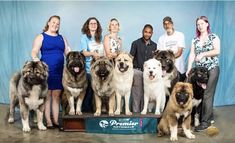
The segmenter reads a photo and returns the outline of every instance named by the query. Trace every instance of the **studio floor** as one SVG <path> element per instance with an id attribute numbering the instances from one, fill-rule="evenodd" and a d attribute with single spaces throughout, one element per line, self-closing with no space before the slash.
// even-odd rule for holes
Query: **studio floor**
<path id="1" fill-rule="evenodd" d="M 24 133 L 22 130 L 22 126 L 20 118 L 19 113 L 16 112 L 16 122 L 13 124 L 8 124 L 7 119 L 7 114 L 9 106 L 10 105 L 0 104 L 0 143 L 60 143 L 166 143 L 171 142 L 168 136 L 163 137 L 159 137 L 155 134 L 134 134 L 130 135 L 98 134 L 79 132 L 68 132 L 60 131 L 56 129 L 44 131 L 39 131 L 35 125 L 31 125 L 32 129 L 30 133 Z M 208 136 L 205 132 L 194 132 L 196 139 L 190 140 L 182 136 L 178 136 L 178 143 L 235 143 L 235 106 L 225 106 L 221 107 L 214 107 L 215 121 L 214 125 L 220 130 L 219 135 L 212 137 Z"/>

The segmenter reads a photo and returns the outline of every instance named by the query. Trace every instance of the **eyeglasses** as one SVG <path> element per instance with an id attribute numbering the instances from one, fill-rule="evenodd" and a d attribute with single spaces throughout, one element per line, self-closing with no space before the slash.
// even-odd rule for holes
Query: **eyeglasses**
<path id="1" fill-rule="evenodd" d="M 97 25 L 97 23 L 89 23 L 89 25 Z"/>

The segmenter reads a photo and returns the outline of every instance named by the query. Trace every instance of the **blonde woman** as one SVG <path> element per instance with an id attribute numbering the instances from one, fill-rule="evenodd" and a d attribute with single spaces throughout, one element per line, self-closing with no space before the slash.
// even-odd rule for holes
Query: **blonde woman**
<path id="1" fill-rule="evenodd" d="M 105 35 L 104 39 L 104 43 L 105 55 L 110 58 L 114 58 L 116 57 L 118 52 L 121 50 L 122 42 L 121 38 L 118 35 L 118 33 L 120 29 L 120 25 L 117 19 L 114 18 L 110 20 L 108 28 L 109 32 L 109 34 Z"/>

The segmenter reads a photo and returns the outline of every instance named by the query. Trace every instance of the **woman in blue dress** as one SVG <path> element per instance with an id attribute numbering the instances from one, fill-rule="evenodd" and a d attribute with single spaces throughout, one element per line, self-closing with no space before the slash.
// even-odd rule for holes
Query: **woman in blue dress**
<path id="1" fill-rule="evenodd" d="M 41 53 L 41 58 L 40 60 L 45 62 L 48 66 L 49 67 L 48 88 L 48 96 L 45 105 L 45 115 L 47 126 L 50 129 L 54 127 L 59 127 L 58 119 L 59 113 L 60 96 L 63 88 L 62 83 L 62 77 L 64 62 L 64 54 L 67 54 L 70 50 L 67 40 L 62 36 L 59 34 L 60 22 L 60 17 L 56 15 L 50 17 L 44 28 L 43 33 L 40 34 L 35 38 L 31 55 L 34 61 L 35 61 L 39 60 L 38 55 L 40 51 Z M 52 122 L 51 115 L 52 110 L 53 120 Z"/>

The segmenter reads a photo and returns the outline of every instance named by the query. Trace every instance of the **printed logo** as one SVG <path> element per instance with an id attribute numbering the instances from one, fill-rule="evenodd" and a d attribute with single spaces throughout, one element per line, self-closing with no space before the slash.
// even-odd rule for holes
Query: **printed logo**
<path id="1" fill-rule="evenodd" d="M 100 127 L 102 128 L 106 128 L 108 125 L 109 124 L 108 121 L 104 120 L 101 120 L 99 123 Z"/>

